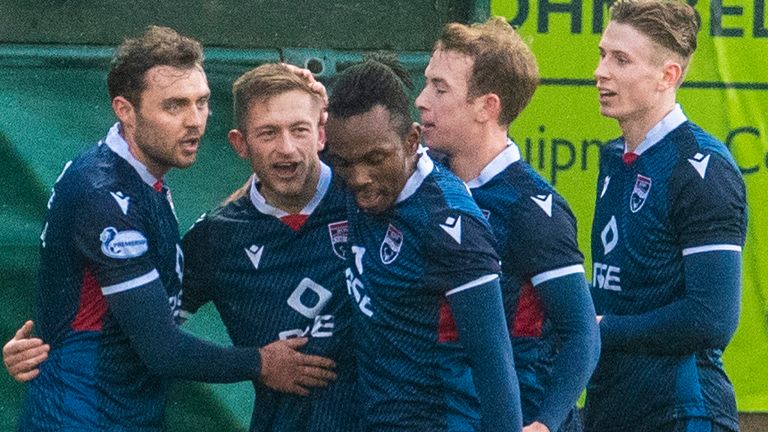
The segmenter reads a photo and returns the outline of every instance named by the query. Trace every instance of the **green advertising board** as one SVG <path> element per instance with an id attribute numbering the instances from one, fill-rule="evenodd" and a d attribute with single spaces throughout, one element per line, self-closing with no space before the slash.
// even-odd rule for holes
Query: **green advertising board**
<path id="1" fill-rule="evenodd" d="M 768 374 L 764 372 L 768 359 L 768 279 L 763 274 L 768 268 L 768 142 L 768 17 L 765 0 L 693 0 L 692 4 L 702 16 L 702 28 L 698 38 L 699 47 L 690 66 L 686 81 L 678 94 L 678 101 L 689 118 L 726 143 L 741 169 L 747 188 L 749 223 L 744 257 L 742 308 L 739 329 L 724 355 L 725 366 L 736 388 L 739 411 L 768 411 Z M 621 134 L 614 120 L 601 117 L 593 75 L 599 58 L 598 47 L 601 32 L 607 23 L 609 2 L 602 0 L 585 1 L 579 0 L 492 0 L 490 13 L 507 18 L 530 44 L 538 59 L 543 80 L 530 105 L 512 126 L 510 131 L 526 159 L 553 183 L 571 204 L 578 218 L 580 246 L 587 257 L 587 273 L 590 280 L 589 242 L 596 185 L 599 145 Z"/>

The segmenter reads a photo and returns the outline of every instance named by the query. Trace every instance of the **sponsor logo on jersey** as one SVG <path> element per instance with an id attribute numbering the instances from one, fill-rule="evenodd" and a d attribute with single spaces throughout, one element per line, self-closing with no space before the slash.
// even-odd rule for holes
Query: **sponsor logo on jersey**
<path id="1" fill-rule="evenodd" d="M 345 220 L 328 224 L 328 228 L 332 247 L 332 249 L 337 256 L 344 259 L 348 256 L 348 221 Z"/>
<path id="2" fill-rule="evenodd" d="M 606 255 L 612 251 L 618 243 L 619 235 L 618 236 L 617 222 L 615 216 L 612 216 L 609 222 L 604 228 L 601 233 L 601 239 L 604 249 L 604 255 Z"/>
<path id="3" fill-rule="evenodd" d="M 147 252 L 148 248 L 148 242 L 144 235 L 139 231 L 131 230 L 119 231 L 113 227 L 106 227 L 100 235 L 101 247 L 102 252 L 107 256 L 112 258 L 123 259 L 138 257 Z"/>
<path id="4" fill-rule="evenodd" d="M 358 279 L 350 267 L 345 270 L 345 277 L 349 296 L 352 296 L 360 311 L 365 315 L 369 317 L 372 317 L 374 313 L 371 307 L 371 299 L 365 292 L 365 288 L 363 283 L 359 277 Z"/>
<path id="5" fill-rule="evenodd" d="M 652 181 L 651 178 L 638 174 L 630 199 L 630 210 L 634 213 L 638 212 L 643 206 L 646 200 L 652 185 Z"/>
<path id="6" fill-rule="evenodd" d="M 394 225 L 389 224 L 386 234 L 380 247 L 380 255 L 381 261 L 385 264 L 391 264 L 397 257 L 403 243 L 403 233 L 393 226 Z"/>
<path id="7" fill-rule="evenodd" d="M 119 206 L 124 215 L 127 215 L 128 210 L 130 202 L 130 197 L 123 194 L 123 193 L 119 191 L 117 192 L 110 192 L 110 194 L 115 200 Z"/>
<path id="8" fill-rule="evenodd" d="M 264 250 L 264 246 L 259 246 L 254 244 L 249 247 L 244 249 L 247 256 L 255 269 L 258 269 L 261 258 Z"/>
<path id="9" fill-rule="evenodd" d="M 287 303 L 290 307 L 303 316 L 314 321 L 312 324 L 307 326 L 303 329 L 299 328 L 287 330 L 279 332 L 278 337 L 282 340 L 294 337 L 303 337 L 307 336 L 318 337 L 329 337 L 333 336 L 334 324 L 334 316 L 329 314 L 321 315 L 320 313 L 332 297 L 332 292 L 309 278 L 304 278 L 288 298 Z"/>
<path id="10" fill-rule="evenodd" d="M 552 217 L 552 193 L 547 195 L 542 195 L 530 196 L 531 200 L 535 203 L 546 213 L 548 217 Z"/>
<path id="11" fill-rule="evenodd" d="M 593 266 L 593 287 L 613 291 L 621 291 L 620 280 L 620 268 L 618 267 L 598 262 L 595 262 Z"/>
<path id="12" fill-rule="evenodd" d="M 457 217 L 459 218 L 448 217 L 444 223 L 439 226 L 448 234 L 459 244 L 461 244 L 461 216 Z"/>
<path id="13" fill-rule="evenodd" d="M 710 158 L 710 154 L 705 156 L 700 153 L 696 153 L 693 158 L 688 159 L 689 162 L 694 168 L 703 180 L 705 178 L 706 172 Z"/>

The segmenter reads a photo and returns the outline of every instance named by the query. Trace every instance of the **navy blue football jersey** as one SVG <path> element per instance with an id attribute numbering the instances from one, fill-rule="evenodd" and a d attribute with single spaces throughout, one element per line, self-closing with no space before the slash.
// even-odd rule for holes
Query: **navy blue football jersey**
<path id="1" fill-rule="evenodd" d="M 41 238 L 36 321 L 41 338 L 51 345 L 49 359 L 41 365 L 39 377 L 29 383 L 27 397 L 19 425 L 21 430 L 80 430 L 141 431 L 162 429 L 167 383 L 147 369 L 110 312 L 104 297 L 159 281 L 165 287 L 169 300 L 168 314 L 178 314 L 183 262 L 177 223 L 167 189 L 156 191 L 152 186 L 157 181 L 130 153 L 117 124 L 99 144 L 90 148 L 68 163 L 54 186 Z"/>
<path id="2" fill-rule="evenodd" d="M 187 259 L 183 304 L 184 311 L 195 312 L 204 302 L 213 301 L 235 346 L 263 346 L 277 340 L 298 337 L 311 338 L 305 351 L 334 359 L 338 379 L 325 388 L 312 390 L 309 397 L 288 395 L 274 391 L 259 383 L 254 383 L 256 396 L 250 431 L 357 431 L 355 360 L 351 347 L 350 323 L 351 303 L 347 298 L 344 275 L 345 257 L 349 255 L 345 192 L 333 179 L 330 168 L 324 165 L 315 196 L 300 213 L 308 217 L 295 231 L 284 222 L 288 214 L 268 204 L 259 192 L 257 182 L 252 183 L 249 194 L 220 208 L 201 218 L 184 237 L 184 248 Z"/>
<path id="3" fill-rule="evenodd" d="M 535 285 L 557 278 L 576 273 L 584 273 L 583 256 L 578 249 L 576 219 L 566 201 L 520 157 L 518 147 L 510 140 L 506 149 L 487 165 L 478 177 L 468 182 L 473 197 L 490 224 L 497 241 L 496 249 L 501 258 L 502 288 L 514 351 L 514 362 L 519 382 L 524 424 L 529 424 L 539 418 L 541 403 L 552 380 L 583 379 L 571 376 L 553 377 L 552 364 L 558 348 L 558 337 L 553 330 L 551 319 L 544 314 Z M 586 296 L 586 287 L 578 286 Z"/>
<path id="4" fill-rule="evenodd" d="M 608 143 L 601 153 L 595 213 L 592 229 L 592 294 L 598 315 L 635 315 L 658 309 L 685 296 L 684 256 L 707 251 L 740 251 L 745 239 L 746 225 L 745 187 L 736 164 L 724 145 L 685 118 L 680 107 L 676 108 L 652 129 L 636 151 L 640 156 L 632 163 L 623 163 L 624 141 L 620 139 Z M 655 431 L 661 424 L 683 418 L 701 417 L 738 431 L 738 421 L 733 389 L 722 367 L 722 347 L 683 354 L 655 354 L 641 349 L 619 349 L 604 345 L 602 355 L 588 387 L 586 407 L 586 426 L 591 431 Z"/>
<path id="5" fill-rule="evenodd" d="M 442 312 L 447 306 L 446 297 L 455 288 L 499 272 L 498 257 L 492 247 L 493 238 L 487 223 L 468 193 L 466 186 L 445 168 L 436 166 L 426 154 L 421 154 L 416 170 L 406 183 L 393 208 L 382 214 L 369 214 L 358 210 L 351 196 L 348 203 L 350 222 L 350 252 L 346 272 L 348 293 L 354 302 L 356 348 L 364 430 L 386 431 L 393 430 L 446 431 L 448 430 L 479 430 L 479 406 L 466 354 L 460 344 L 444 339 L 440 333 Z"/>

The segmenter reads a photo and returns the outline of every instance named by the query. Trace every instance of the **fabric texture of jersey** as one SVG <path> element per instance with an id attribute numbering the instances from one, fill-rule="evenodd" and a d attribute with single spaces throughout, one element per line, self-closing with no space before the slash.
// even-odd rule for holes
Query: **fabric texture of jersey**
<path id="1" fill-rule="evenodd" d="M 139 287 L 158 280 L 166 287 L 170 305 L 167 313 L 176 315 L 180 296 L 183 259 L 179 245 L 178 227 L 167 189 L 157 192 L 151 185 L 157 181 L 129 152 L 116 124 L 103 141 L 85 151 L 67 165 L 54 186 L 41 239 L 37 308 L 37 327 L 41 338 L 51 345 L 49 359 L 41 365 L 41 375 L 29 383 L 26 402 L 19 426 L 20 430 L 83 430 L 138 431 L 162 429 L 167 383 L 147 369 L 114 319 L 103 296 Z"/>
<path id="2" fill-rule="evenodd" d="M 624 139 L 609 142 L 601 153 L 595 214 L 592 230 L 592 294 L 598 315 L 635 315 L 657 309 L 682 297 L 685 290 L 683 261 L 686 252 L 709 247 L 724 247 L 740 251 L 745 240 L 746 226 L 745 187 L 736 164 L 724 145 L 685 118 L 678 105 L 648 136 L 645 143 L 639 147 L 639 158 L 629 165 L 623 163 Z M 614 349 L 604 345 L 600 361 L 588 387 L 586 408 L 587 429 L 597 431 L 655 431 L 662 424 L 685 418 L 705 418 L 734 430 L 739 429 L 733 388 L 723 369 L 721 358 L 723 346 L 688 354 L 665 355 Z"/>
<path id="3" fill-rule="evenodd" d="M 392 209 L 382 214 L 368 214 L 357 209 L 351 196 L 348 203 L 350 222 L 350 252 L 346 273 L 348 292 L 355 304 L 355 328 L 364 430 L 380 431 L 401 430 L 437 431 L 460 430 L 479 430 L 479 406 L 466 356 L 460 344 L 453 342 L 440 342 L 439 327 L 441 306 L 446 304 L 446 294 L 452 289 L 499 271 L 498 257 L 492 247 L 493 239 L 488 225 L 470 196 L 465 185 L 445 168 L 436 166 L 426 154 L 421 154 L 415 173 L 410 177 Z"/>
<path id="4" fill-rule="evenodd" d="M 250 431 L 353 431 L 357 430 L 355 360 L 351 348 L 350 322 L 351 304 L 347 298 L 344 276 L 344 257 L 349 255 L 347 240 L 348 232 L 344 190 L 333 181 L 330 169 L 322 164 L 322 172 L 315 196 L 301 213 L 309 217 L 297 231 L 282 221 L 286 213 L 266 203 L 255 181 L 246 195 L 202 217 L 184 237 L 184 249 L 187 260 L 183 305 L 184 311 L 194 312 L 206 302 L 213 301 L 235 346 L 263 346 L 280 339 L 306 336 L 311 340 L 304 351 L 335 359 L 337 380 L 324 389 L 312 389 L 310 397 L 292 396 L 274 391 L 255 382 L 256 399 Z"/>
<path id="5" fill-rule="evenodd" d="M 506 149 L 487 165 L 476 179 L 468 182 L 473 197 L 490 224 L 497 241 L 496 249 L 501 258 L 503 295 L 514 349 L 514 362 L 519 382 L 524 424 L 529 424 L 538 418 L 547 385 L 553 379 L 569 379 L 569 377 L 552 377 L 552 361 L 558 347 L 558 337 L 553 331 L 550 317 L 545 316 L 531 278 L 538 276 L 537 284 L 543 282 L 543 278 L 554 278 L 574 273 L 583 273 L 583 256 L 578 249 L 576 219 L 566 201 L 520 157 L 518 147 L 510 140 Z M 571 422 L 567 430 L 580 430 L 579 422 Z"/>

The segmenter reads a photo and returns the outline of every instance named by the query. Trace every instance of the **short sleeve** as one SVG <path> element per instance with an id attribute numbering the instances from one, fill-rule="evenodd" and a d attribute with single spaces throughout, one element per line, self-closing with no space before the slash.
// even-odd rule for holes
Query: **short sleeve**
<path id="1" fill-rule="evenodd" d="M 500 270 L 499 259 L 494 247 L 495 240 L 487 223 L 468 213 L 455 210 L 444 210 L 431 215 L 428 223 L 432 226 L 426 227 L 427 238 L 425 239 L 427 251 L 426 276 L 428 284 L 445 292 L 491 274 L 498 274 Z"/>
<path id="2" fill-rule="evenodd" d="M 152 249 L 153 245 L 148 206 L 140 197 L 127 194 L 120 191 L 112 191 L 104 189 L 81 190 L 80 199 L 74 200 L 77 204 L 76 216 L 72 218 L 73 228 L 73 241 L 88 263 L 90 268 L 102 288 L 102 294 L 108 295 L 142 286 L 159 278 L 159 274 L 150 258 L 156 253 Z"/>
<path id="3" fill-rule="evenodd" d="M 551 193 L 545 196 L 523 197 L 510 211 L 507 227 L 511 231 L 506 234 L 506 247 L 502 254 L 505 270 L 511 269 L 512 273 L 526 280 L 545 272 L 575 265 L 583 265 L 583 256 L 578 247 L 576 219 L 564 200 Z"/>
<path id="4" fill-rule="evenodd" d="M 683 249 L 718 244 L 724 244 L 740 246 L 744 244 L 746 233 L 746 203 L 745 186 L 739 172 L 720 155 L 714 152 L 706 155 L 698 154 L 692 158 L 682 160 L 670 191 L 671 210 L 670 221 Z"/>

